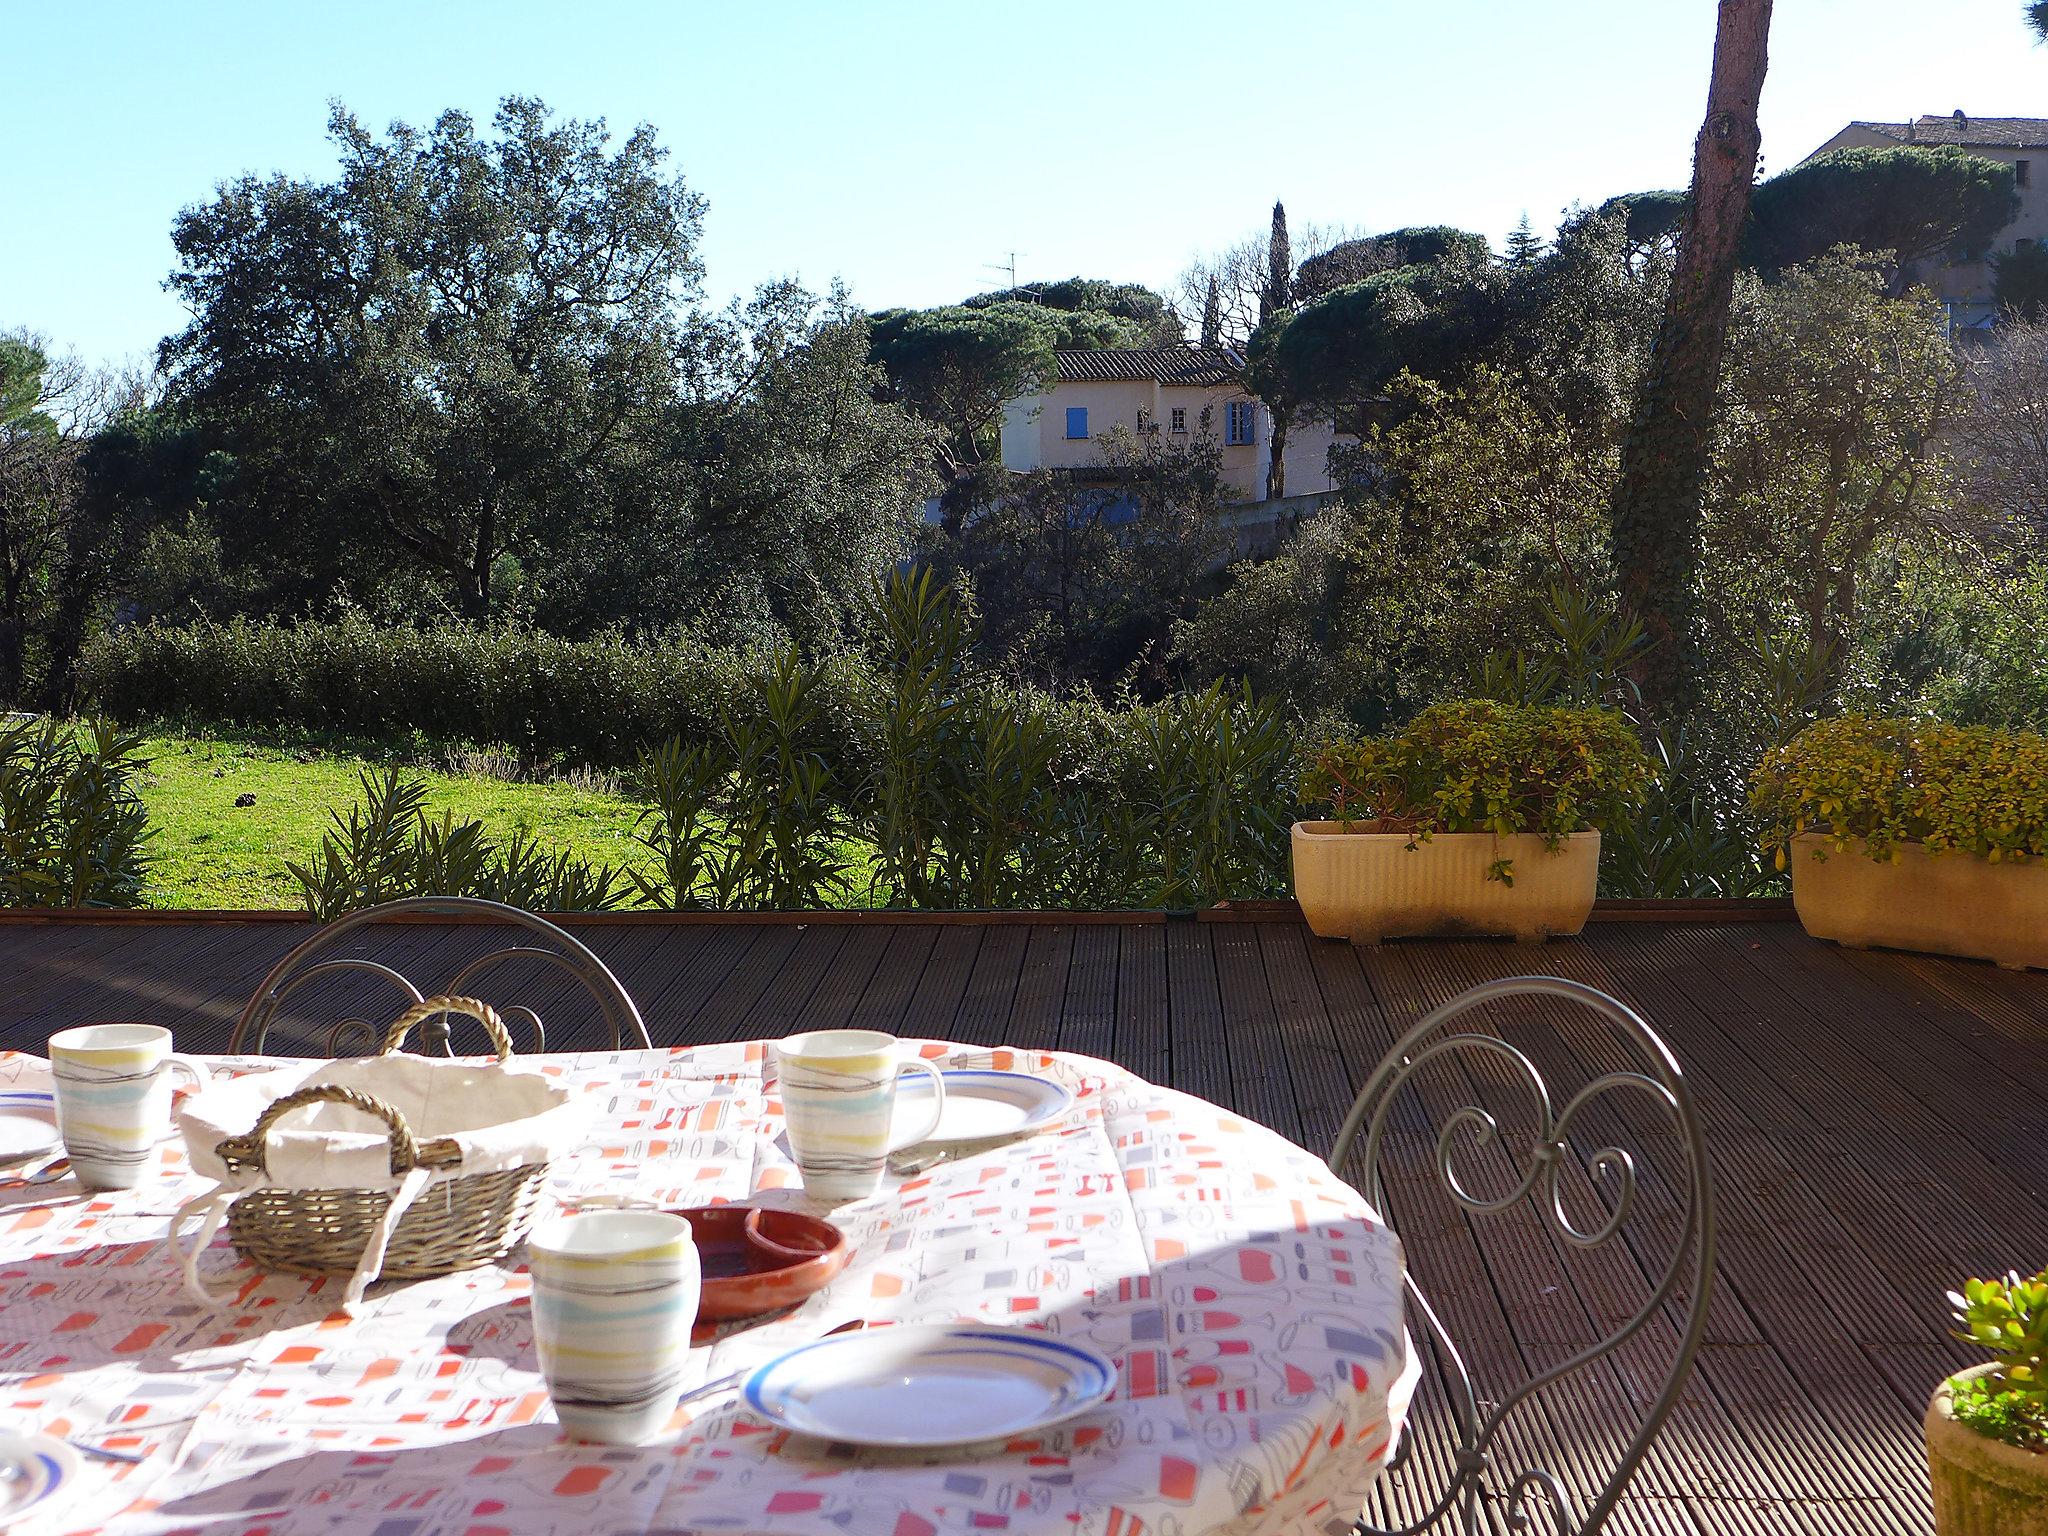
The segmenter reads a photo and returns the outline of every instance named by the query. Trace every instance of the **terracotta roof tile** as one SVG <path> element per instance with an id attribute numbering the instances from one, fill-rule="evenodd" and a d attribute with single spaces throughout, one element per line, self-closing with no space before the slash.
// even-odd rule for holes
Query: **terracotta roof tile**
<path id="1" fill-rule="evenodd" d="M 2005 117 L 1962 117 L 1926 114 L 1909 123 L 1855 122 L 1851 126 L 1882 134 L 1903 144 L 1992 148 L 2048 148 L 2048 119 Z"/>
<path id="2" fill-rule="evenodd" d="M 1234 383 L 1242 371 L 1242 360 L 1228 349 L 1186 346 L 1142 349 L 1062 350 L 1055 351 L 1059 382 L 1094 381 L 1154 381 L 1168 385 L 1200 387 Z"/>

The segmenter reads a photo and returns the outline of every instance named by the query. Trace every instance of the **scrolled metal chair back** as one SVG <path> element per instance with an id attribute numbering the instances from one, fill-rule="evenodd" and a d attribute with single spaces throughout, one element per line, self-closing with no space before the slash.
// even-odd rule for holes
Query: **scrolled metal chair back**
<path id="1" fill-rule="evenodd" d="M 1639 1170 L 1631 1151 L 1610 1141 L 1597 1146 L 1582 1165 L 1593 1187 L 1609 1191 L 1601 1219 L 1580 1223 L 1567 1211 L 1560 1176 L 1575 1157 L 1570 1138 L 1594 1107 L 1628 1095 L 1669 1123 L 1685 1168 L 1672 1187 L 1685 1200 L 1682 1228 L 1665 1264 L 1642 1260 L 1650 1293 L 1618 1328 L 1489 1401 L 1482 1400 L 1456 1341 L 1410 1269 L 1404 1281 L 1411 1305 L 1435 1354 L 1457 1436 L 1444 1487 L 1422 1496 L 1423 1510 L 1406 1525 L 1382 1529 L 1362 1517 L 1354 1527 L 1363 1536 L 1402 1536 L 1449 1529 L 1484 1532 L 1488 1495 L 1500 1501 L 1507 1530 L 1533 1530 L 1539 1513 L 1560 1536 L 1595 1536 L 1679 1400 L 1705 1332 L 1714 1261 L 1713 1191 L 1702 1124 L 1678 1062 L 1661 1038 L 1631 1008 L 1603 992 L 1562 977 L 1520 977 L 1481 983 L 1429 1012 L 1388 1052 L 1359 1093 L 1333 1144 L 1329 1165 L 1342 1175 L 1357 1152 L 1362 1176 L 1355 1182 L 1377 1210 L 1388 1211 L 1381 1164 L 1396 1101 L 1424 1067 L 1463 1061 L 1504 1072 L 1509 1085 L 1526 1093 L 1535 1135 L 1525 1161 L 1512 1154 L 1495 1113 L 1475 1102 L 1442 1116 L 1433 1148 L 1434 1180 L 1470 1219 L 1484 1219 L 1530 1203 L 1563 1251 L 1601 1249 L 1623 1233 L 1637 1208 Z M 1683 1322 L 1668 1371 L 1613 1468 L 1580 1512 L 1560 1475 L 1542 1466 L 1508 1466 L 1502 1430 L 1510 1415 L 1547 1388 L 1612 1356 L 1673 1302 L 1684 1287 Z M 1488 1003 L 1519 997 L 1548 997 L 1586 1006 L 1620 1031 L 1646 1060 L 1644 1070 L 1616 1070 L 1594 1075 L 1558 1106 L 1533 1058 L 1503 1038 L 1449 1026 Z M 1486 1146 L 1508 1159 L 1508 1189 L 1481 1194 L 1460 1165 Z M 1400 1467 L 1412 1450 L 1409 1425 L 1391 1467 Z"/>
<path id="2" fill-rule="evenodd" d="M 230 1052 L 264 1053 L 271 1028 L 287 1000 L 318 978 L 369 977 L 392 988 L 391 1009 L 380 1019 L 351 1014 L 332 1025 L 325 1034 L 326 1054 L 337 1056 L 375 1051 L 390 1020 L 429 995 L 393 966 L 367 956 L 335 953 L 361 930 L 396 917 L 446 917 L 484 920 L 522 930 L 521 940 L 469 961 L 430 992 L 460 995 L 472 990 L 475 979 L 499 964 L 522 959 L 567 974 L 594 999 L 615 1049 L 652 1044 L 638 1008 L 607 966 L 581 941 L 558 926 L 519 908 L 474 898 L 424 897 L 399 900 L 354 912 L 320 928 L 274 966 L 241 1013 L 230 1043 Z M 523 1054 L 546 1049 L 546 1028 L 534 1008 L 515 1004 L 497 1009 L 507 1021 L 523 1025 L 530 1038 L 520 1046 Z M 426 1022 L 419 1048 L 426 1053 L 453 1054 L 448 1019 L 440 1016 Z M 343 1047 L 359 1041 L 355 1052 Z"/>

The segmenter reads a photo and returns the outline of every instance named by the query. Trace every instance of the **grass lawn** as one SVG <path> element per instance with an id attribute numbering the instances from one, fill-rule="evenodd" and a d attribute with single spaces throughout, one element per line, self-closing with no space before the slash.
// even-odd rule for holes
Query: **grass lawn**
<path id="1" fill-rule="evenodd" d="M 312 857 L 335 811 L 343 813 L 360 798 L 359 774 L 372 760 L 346 753 L 287 750 L 242 738 L 151 737 L 144 752 L 153 760 L 140 788 L 156 836 L 148 905 L 160 908 L 301 908 L 303 896 L 284 865 Z M 644 858 L 631 839 L 639 804 L 624 797 L 560 784 L 515 783 L 490 777 L 439 773 L 409 768 L 429 783 L 429 814 L 451 811 L 458 820 L 482 820 L 497 839 L 527 828 L 550 850 L 566 847 L 589 860 L 619 866 Z M 236 807 L 237 796 L 254 795 L 253 806 Z"/>

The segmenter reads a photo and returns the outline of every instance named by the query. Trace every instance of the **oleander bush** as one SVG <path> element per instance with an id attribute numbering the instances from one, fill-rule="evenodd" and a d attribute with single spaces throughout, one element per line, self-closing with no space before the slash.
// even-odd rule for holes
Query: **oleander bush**
<path id="1" fill-rule="evenodd" d="M 2002 1280 L 1971 1279 L 1949 1297 L 1958 1326 L 1954 1336 L 1991 1354 L 1994 1369 L 1981 1378 L 1955 1386 L 1951 1397 L 1956 1418 L 1981 1434 L 2035 1452 L 2048 1453 L 2048 1269 L 2028 1279 L 2013 1271 Z"/>
<path id="2" fill-rule="evenodd" d="M 482 822 L 427 815 L 425 782 L 394 767 L 361 774 L 362 800 L 344 815 L 337 811 L 316 855 L 308 863 L 286 862 L 302 889 L 308 913 L 323 923 L 355 910 L 417 895 L 476 897 L 534 911 L 602 911 L 624 905 L 632 888 L 620 871 L 542 847 L 524 830 L 502 843 L 492 841 Z"/>
<path id="3" fill-rule="evenodd" d="M 147 874 L 149 832 L 146 813 L 135 791 L 135 780 L 148 764 L 139 756 L 141 738 L 100 720 L 76 727 L 44 718 L 20 718 L 0 724 L 0 907 L 139 907 Z"/>
<path id="4" fill-rule="evenodd" d="M 1751 804 L 1764 820 L 1764 841 L 1783 869 L 1790 839 L 1803 832 L 1823 832 L 1837 851 L 1860 841 L 1873 860 L 1895 860 L 1906 843 L 1918 843 L 1933 855 L 1957 850 L 1998 862 L 2048 854 L 2048 735 L 1926 720 L 1850 714 L 1815 722 L 1785 745 L 1766 754 L 1751 777 Z"/>
<path id="5" fill-rule="evenodd" d="M 1608 708 L 1518 705 L 1491 699 L 1471 699 L 1434 705 L 1388 736 L 1332 743 L 1319 753 L 1301 782 L 1301 801 L 1358 831 L 1405 832 L 1417 843 L 1439 833 L 1537 834 L 1553 847 L 1570 833 L 1599 828 L 1630 813 L 1652 780 L 1652 765 L 1625 716 Z M 1511 870 L 1501 869 L 1497 877 L 1512 880 Z"/>

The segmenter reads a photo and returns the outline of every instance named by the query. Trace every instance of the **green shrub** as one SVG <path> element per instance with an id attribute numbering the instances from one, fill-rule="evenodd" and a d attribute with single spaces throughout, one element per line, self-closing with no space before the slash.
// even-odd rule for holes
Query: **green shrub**
<path id="1" fill-rule="evenodd" d="M 49 719 L 22 719 L 0 725 L 0 907 L 139 907 L 147 871 L 148 817 L 134 789 L 135 778 L 148 764 L 137 755 L 142 739 L 100 720 L 75 728 Z"/>
<path id="2" fill-rule="evenodd" d="M 1961 1292 L 1948 1295 L 1958 1324 L 1956 1337 L 1985 1349 L 1993 1358 L 1994 1370 L 1980 1379 L 1957 1385 L 1952 1397 L 1956 1417 L 1980 1433 L 2026 1449 L 2048 1453 L 2048 1269 L 2027 1280 L 2014 1271 L 2002 1281 L 1969 1279 Z"/>
<path id="3" fill-rule="evenodd" d="M 1300 785 L 1303 803 L 1328 808 L 1332 818 L 1364 830 L 1406 832 L 1418 843 L 1443 832 L 1536 833 L 1552 848 L 1570 833 L 1598 828 L 1628 812 L 1651 782 L 1651 764 L 1623 715 L 1610 709 L 1515 705 L 1484 698 L 1433 705 L 1390 736 L 1332 744 L 1321 751 Z M 1502 861 L 1494 876 L 1512 883 L 1511 861 Z"/>
<path id="4" fill-rule="evenodd" d="M 308 864 L 286 863 L 301 886 L 309 915 L 323 923 L 355 910 L 417 895 L 475 897 L 535 911 L 602 911 L 622 906 L 629 891 L 626 879 L 608 866 L 593 866 L 563 850 L 548 855 L 529 833 L 519 832 L 503 845 L 491 842 L 481 822 L 427 817 L 425 783 L 394 768 L 360 775 L 364 799 L 344 816 L 337 811 L 316 855 Z"/>
<path id="5" fill-rule="evenodd" d="M 1897 860 L 1905 843 L 1918 842 L 1932 855 L 1956 850 L 1998 861 L 2048 854 L 2048 736 L 1917 720 L 1848 715 L 1816 722 L 1764 757 L 1752 776 L 1751 805 L 1765 820 L 1764 842 L 1782 869 L 1791 837 L 1807 831 L 1825 832 L 1837 851 L 1860 839 L 1873 860 Z"/>

